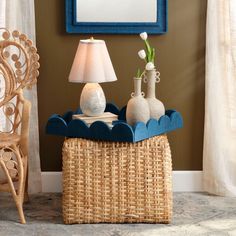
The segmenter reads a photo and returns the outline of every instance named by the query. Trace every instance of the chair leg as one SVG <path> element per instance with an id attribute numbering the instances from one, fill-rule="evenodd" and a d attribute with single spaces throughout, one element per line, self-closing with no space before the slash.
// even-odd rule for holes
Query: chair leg
<path id="1" fill-rule="evenodd" d="M 20 222 L 23 224 L 27 223 L 26 222 L 23 210 L 23 198 L 22 198 L 19 196 L 17 200 L 16 205 L 20 219 Z"/>
<path id="2" fill-rule="evenodd" d="M 17 196 L 15 199 L 16 206 L 18 211 L 21 223 L 24 224 L 26 223 L 25 218 L 23 211 L 23 205 L 25 197 L 26 178 L 27 174 L 27 157 L 20 155 L 20 150 L 16 147 L 15 146 L 15 151 L 18 152 L 17 158 L 18 166 L 18 173 L 19 177 L 18 186 Z"/>
<path id="3" fill-rule="evenodd" d="M 24 188 L 24 199 L 23 201 L 24 203 L 29 202 L 28 187 L 28 172 L 27 157 L 24 163 L 24 178 L 23 182 Z"/>
<path id="4" fill-rule="evenodd" d="M 13 182 L 11 178 L 4 162 L 2 161 L 4 160 L 0 160 L 0 165 L 2 168 L 7 178 L 9 186 L 10 189 L 17 208 L 19 214 L 20 220 L 21 223 L 24 224 L 26 223 L 23 211 L 24 194 L 25 190 L 25 183 L 26 175 L 24 170 L 22 158 L 16 146 L 10 148 L 6 148 L 10 150 L 16 155 L 18 166 L 18 174 L 19 178 L 18 183 L 18 188 L 16 192 Z"/>
<path id="5" fill-rule="evenodd" d="M 29 201 L 29 197 L 28 192 L 25 192 L 24 194 L 24 198 L 23 203 L 28 203 Z"/>

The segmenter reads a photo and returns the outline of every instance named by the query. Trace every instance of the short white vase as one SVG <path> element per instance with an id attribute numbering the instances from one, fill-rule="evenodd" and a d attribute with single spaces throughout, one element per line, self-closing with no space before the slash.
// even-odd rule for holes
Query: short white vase
<path id="1" fill-rule="evenodd" d="M 159 82 L 159 76 L 157 76 L 157 71 L 154 69 L 146 72 L 145 82 L 147 82 L 147 89 L 146 100 L 149 106 L 150 114 L 150 118 L 157 119 L 158 119 L 165 114 L 165 108 L 162 102 L 156 98 L 156 97 L 155 91 L 156 83 Z"/>
<path id="2" fill-rule="evenodd" d="M 131 95 L 132 98 L 128 101 L 126 112 L 126 119 L 128 124 L 132 126 L 136 124 L 134 123 L 140 122 L 144 122 L 146 125 L 146 123 L 150 118 L 150 113 L 148 104 L 144 97 L 143 98 L 144 94 L 145 93 L 141 92 L 141 87 L 142 79 L 140 78 L 134 78 L 134 91 Z"/>

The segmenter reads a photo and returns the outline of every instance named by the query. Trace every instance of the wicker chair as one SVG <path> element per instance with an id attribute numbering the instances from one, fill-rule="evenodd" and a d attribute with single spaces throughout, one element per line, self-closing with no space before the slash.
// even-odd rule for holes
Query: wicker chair
<path id="1" fill-rule="evenodd" d="M 10 192 L 12 195 L 17 207 L 21 223 L 25 223 L 25 219 L 23 211 L 23 203 L 27 196 L 27 173 L 28 151 L 29 121 L 31 104 L 23 96 L 23 89 L 26 88 L 30 89 L 37 81 L 39 64 L 38 62 L 39 56 L 36 49 L 33 45 L 32 41 L 28 39 L 26 35 L 22 34 L 17 31 L 13 31 L 12 33 L 5 29 L 0 29 L 0 91 L 0 192 Z"/>

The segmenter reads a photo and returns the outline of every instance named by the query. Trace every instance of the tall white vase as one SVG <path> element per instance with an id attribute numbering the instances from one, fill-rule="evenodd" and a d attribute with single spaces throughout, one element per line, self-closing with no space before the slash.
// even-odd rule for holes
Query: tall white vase
<path id="1" fill-rule="evenodd" d="M 163 115 L 165 114 L 165 110 L 164 106 L 162 102 L 156 98 L 155 90 L 158 77 L 157 74 L 157 72 L 154 68 L 153 70 L 149 70 L 146 74 L 147 88 L 146 100 L 149 106 L 150 114 L 150 118 L 157 119 L 158 119 Z"/>
<path id="2" fill-rule="evenodd" d="M 146 123 L 150 118 L 150 113 L 148 103 L 144 97 L 143 98 L 144 94 L 145 93 L 141 92 L 141 87 L 142 79 L 140 78 L 134 78 L 134 93 L 131 94 L 131 98 L 132 97 L 128 102 L 126 112 L 126 117 L 127 123 L 131 125 L 132 127 L 135 123 L 140 122 L 144 122 L 146 125 Z"/>

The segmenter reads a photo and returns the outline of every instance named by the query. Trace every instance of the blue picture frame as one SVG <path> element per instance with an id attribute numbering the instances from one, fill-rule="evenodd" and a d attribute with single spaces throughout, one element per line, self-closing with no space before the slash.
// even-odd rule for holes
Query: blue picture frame
<path id="1" fill-rule="evenodd" d="M 142 32 L 146 32 L 149 34 L 163 34 L 167 32 L 168 28 L 168 0 L 157 0 L 157 22 L 153 23 L 123 23 L 125 22 L 120 23 L 108 22 L 104 23 L 92 22 L 79 22 L 81 23 L 76 22 L 76 0 L 65 0 L 66 18 L 66 33 L 91 34 L 137 34 Z"/>

